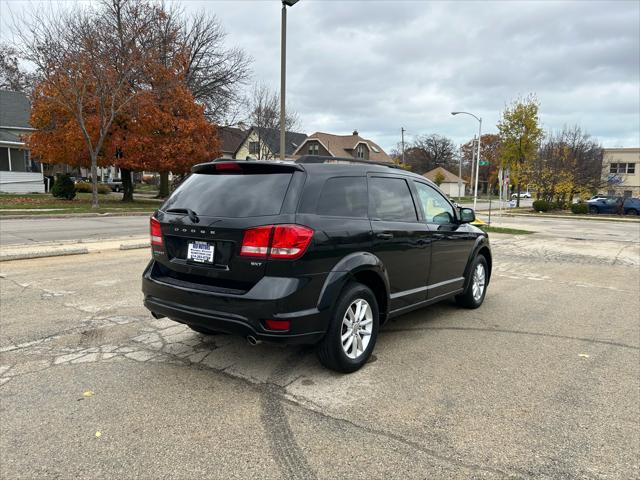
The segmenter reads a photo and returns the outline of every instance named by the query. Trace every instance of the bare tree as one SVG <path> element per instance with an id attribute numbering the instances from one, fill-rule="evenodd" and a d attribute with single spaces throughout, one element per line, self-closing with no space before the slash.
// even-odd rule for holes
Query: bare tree
<path id="1" fill-rule="evenodd" d="M 22 56 L 36 66 L 41 82 L 35 92 L 34 101 L 51 102 L 61 108 L 74 118 L 82 132 L 91 161 L 92 193 L 92 208 L 98 208 L 97 181 L 97 161 L 106 138 L 116 117 L 136 96 L 137 89 L 133 88 L 145 62 L 146 51 L 139 48 L 145 22 L 146 10 L 141 3 L 130 0 L 110 0 L 109 5 L 121 14 L 115 29 L 111 18 L 101 10 L 78 9 L 44 13 L 33 10 L 18 31 L 22 46 Z M 90 115 L 93 120 L 90 125 L 87 121 Z"/>
<path id="2" fill-rule="evenodd" d="M 0 43 L 0 89 L 2 89 L 29 94 L 31 93 L 35 79 L 35 75 L 27 71 L 20 67 L 18 53 L 16 49 L 4 43 Z"/>
<path id="3" fill-rule="evenodd" d="M 276 158 L 276 153 L 269 145 L 279 145 L 280 131 L 280 97 L 276 92 L 264 84 L 256 84 L 247 103 L 248 116 L 247 121 L 254 128 L 258 138 L 259 148 L 256 155 L 258 160 L 266 160 Z M 286 131 L 292 131 L 299 127 L 299 118 L 297 114 L 287 105 L 286 112 L 285 125 Z"/>
<path id="4" fill-rule="evenodd" d="M 249 77 L 251 60 L 242 49 L 235 47 L 229 48 L 225 46 L 226 33 L 216 16 L 202 11 L 192 16 L 185 24 L 181 39 L 182 45 L 188 56 L 186 75 L 186 81 L 196 100 L 206 106 L 205 114 L 215 123 L 222 124 L 228 124 L 234 121 L 228 117 L 238 113 L 234 107 L 241 102 L 240 89 L 245 84 Z"/>
<path id="5" fill-rule="evenodd" d="M 455 166 L 457 169 L 456 154 L 456 148 L 452 140 L 446 137 L 435 134 L 418 136 L 405 150 L 405 160 L 407 164 L 411 166 L 414 172 L 424 173 L 440 166 L 451 169 Z"/>

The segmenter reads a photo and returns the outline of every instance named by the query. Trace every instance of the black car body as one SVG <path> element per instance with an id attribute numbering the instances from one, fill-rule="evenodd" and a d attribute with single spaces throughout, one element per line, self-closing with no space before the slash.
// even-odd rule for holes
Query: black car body
<path id="1" fill-rule="evenodd" d="M 456 209 L 433 183 L 421 176 L 396 168 L 365 162 L 344 161 L 305 156 L 296 163 L 218 161 L 194 166 L 191 175 L 151 218 L 152 258 L 143 275 L 144 305 L 157 317 L 168 317 L 204 333 L 223 332 L 245 336 L 253 343 L 260 341 L 313 344 L 325 342 L 337 314 L 336 310 L 346 292 L 362 287 L 369 321 L 375 316 L 376 331 L 387 319 L 453 296 L 472 309 L 482 303 L 491 272 L 491 253 L 487 234 L 472 224 L 473 211 Z M 482 290 L 477 302 L 470 296 L 473 271 L 480 259 L 484 264 Z M 352 372 L 367 359 L 342 362 L 323 361 L 331 368 Z"/>

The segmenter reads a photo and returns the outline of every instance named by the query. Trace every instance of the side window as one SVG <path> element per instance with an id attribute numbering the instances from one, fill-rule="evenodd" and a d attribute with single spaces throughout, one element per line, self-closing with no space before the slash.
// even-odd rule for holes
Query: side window
<path id="1" fill-rule="evenodd" d="M 367 218 L 367 189 L 365 177 L 335 177 L 327 180 L 324 185 L 318 201 L 317 210 L 317 215 L 361 218 Z"/>
<path id="2" fill-rule="evenodd" d="M 369 214 L 372 219 L 387 221 L 396 221 L 413 222 L 417 221 L 417 216 L 410 189 L 405 179 L 398 178 L 372 177 L 369 180 Z"/>
<path id="3" fill-rule="evenodd" d="M 427 185 L 419 182 L 414 182 L 418 193 L 419 199 L 425 214 L 425 219 L 427 223 L 446 224 L 453 223 L 455 219 L 455 216 L 453 208 L 450 203 L 446 201 L 444 197 L 434 189 Z"/>

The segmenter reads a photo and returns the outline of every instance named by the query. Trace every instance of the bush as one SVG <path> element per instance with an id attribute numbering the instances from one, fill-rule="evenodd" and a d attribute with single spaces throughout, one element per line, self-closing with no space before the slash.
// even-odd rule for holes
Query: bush
<path id="1" fill-rule="evenodd" d="M 533 203 L 533 208 L 535 211 L 542 212 L 546 212 L 550 210 L 551 208 L 551 204 L 545 200 L 535 200 Z"/>
<path id="2" fill-rule="evenodd" d="M 588 212 L 588 205 L 585 203 L 576 203 L 571 205 L 571 209 L 572 213 L 577 214 L 587 214 Z"/>
<path id="3" fill-rule="evenodd" d="M 88 193 L 92 193 L 92 184 L 88 182 L 80 182 L 75 185 L 77 192 Z M 99 194 L 106 194 L 111 193 L 111 189 L 108 185 L 98 184 L 97 189 Z"/>
<path id="4" fill-rule="evenodd" d="M 71 179 L 68 174 L 64 174 L 57 177 L 53 186 L 51 190 L 52 195 L 57 198 L 63 198 L 68 200 L 72 200 L 76 195 L 76 189 L 74 183 Z"/>

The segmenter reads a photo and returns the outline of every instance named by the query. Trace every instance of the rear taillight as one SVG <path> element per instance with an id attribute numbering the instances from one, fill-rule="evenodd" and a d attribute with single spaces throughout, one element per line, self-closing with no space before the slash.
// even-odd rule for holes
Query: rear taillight
<path id="1" fill-rule="evenodd" d="M 152 245 L 163 246 L 163 240 L 160 222 L 156 218 L 152 217 L 150 219 L 150 236 Z"/>
<path id="2" fill-rule="evenodd" d="M 299 225 L 268 225 L 249 229 L 245 231 L 240 253 L 243 256 L 251 256 L 267 258 L 293 259 L 298 258 L 303 254 L 310 243 L 314 233 L 313 229 Z"/>
<path id="3" fill-rule="evenodd" d="M 274 230 L 273 239 L 270 252 L 270 257 L 277 258 L 297 258 L 303 254 L 310 242 L 314 232 L 311 228 L 298 225 L 277 225 Z"/>
<path id="4" fill-rule="evenodd" d="M 245 231 L 241 248 L 240 254 L 244 256 L 266 257 L 267 255 L 273 226 L 269 225 L 270 226 L 263 226 L 249 229 Z"/>
<path id="5" fill-rule="evenodd" d="M 286 331 L 290 329 L 290 320 L 277 320 L 269 319 L 264 321 L 265 327 L 270 330 L 282 331 Z"/>

